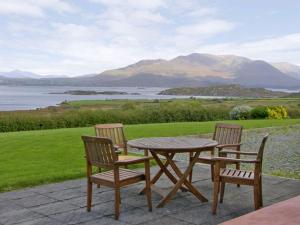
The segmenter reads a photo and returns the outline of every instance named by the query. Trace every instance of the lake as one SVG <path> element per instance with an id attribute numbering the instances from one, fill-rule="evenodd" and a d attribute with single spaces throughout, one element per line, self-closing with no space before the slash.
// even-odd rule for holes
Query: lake
<path id="1" fill-rule="evenodd" d="M 55 106 L 60 103 L 66 100 L 68 101 L 75 100 L 89 100 L 124 99 L 161 99 L 184 98 L 189 98 L 190 96 L 162 95 L 157 95 L 161 91 L 168 88 L 160 88 L 154 87 L 150 88 L 128 87 L 88 87 L 54 86 L 0 86 L 0 111 L 25 110 L 31 109 L 42 108 L 49 106 Z M 71 90 L 82 90 L 103 92 L 104 91 L 114 91 L 131 93 L 127 95 L 81 95 L 59 94 L 49 94 L 54 92 L 58 93 L 62 93 Z M 273 89 L 269 89 L 276 91 L 295 92 L 299 90 Z M 223 97 L 201 96 L 197 96 L 197 98 L 221 98 Z"/>
<path id="2" fill-rule="evenodd" d="M 49 106 L 54 106 L 66 100 L 68 101 L 75 100 L 94 100 L 117 99 L 159 99 L 182 98 L 189 96 L 174 96 L 170 95 L 168 96 L 158 95 L 158 93 L 167 88 L 149 88 L 127 87 L 80 87 L 58 86 L 0 86 L 0 111 L 22 110 L 31 109 L 41 108 Z M 89 90 L 101 92 L 104 91 L 117 91 L 131 93 L 127 95 L 83 95 L 57 94 L 48 94 L 55 92 L 61 93 L 70 90 Z"/>

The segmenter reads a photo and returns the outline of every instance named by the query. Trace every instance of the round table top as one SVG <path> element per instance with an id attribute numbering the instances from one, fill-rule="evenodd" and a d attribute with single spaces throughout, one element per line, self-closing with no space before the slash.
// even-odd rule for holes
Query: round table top
<path id="1" fill-rule="evenodd" d="M 139 149 L 153 150 L 166 151 L 171 151 L 186 152 L 205 149 L 210 148 L 217 146 L 218 142 L 215 141 L 211 139 L 207 139 L 196 137 L 154 137 L 152 138 L 142 138 L 129 141 L 128 142 L 127 144 L 131 147 Z"/>

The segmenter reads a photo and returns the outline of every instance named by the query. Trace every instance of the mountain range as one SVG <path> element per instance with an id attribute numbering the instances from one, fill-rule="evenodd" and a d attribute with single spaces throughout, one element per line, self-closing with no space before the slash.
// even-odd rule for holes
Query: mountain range
<path id="1" fill-rule="evenodd" d="M 129 86 L 152 87 L 163 87 L 204 86 L 231 84 L 238 84 L 249 87 L 282 88 L 300 88 L 300 66 L 287 63 L 270 63 L 260 60 L 253 60 L 244 57 L 231 55 L 217 55 L 193 53 L 185 56 L 179 56 L 170 60 L 159 59 L 153 60 L 142 60 L 136 63 L 122 68 L 105 71 L 99 74 L 92 74 L 75 77 L 50 77 L 45 78 L 33 73 L 20 71 L 14 71 L 7 73 L 0 73 L 0 84 L 5 85 L 53 85 L 76 86 Z"/>

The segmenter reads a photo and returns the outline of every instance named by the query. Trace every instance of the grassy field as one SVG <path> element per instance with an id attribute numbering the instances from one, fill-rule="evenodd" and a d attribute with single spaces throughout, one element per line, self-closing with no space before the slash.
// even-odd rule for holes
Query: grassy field
<path id="1" fill-rule="evenodd" d="M 106 109 L 116 109 L 120 108 L 125 104 L 131 102 L 135 103 L 137 106 L 144 107 L 151 107 L 156 106 L 162 104 L 176 103 L 187 104 L 195 102 L 199 102 L 202 106 L 207 107 L 214 106 L 227 107 L 231 108 L 237 105 L 248 105 L 253 107 L 258 106 L 281 105 L 285 106 L 291 109 L 299 109 L 300 105 L 299 103 L 300 99 L 298 98 L 267 98 L 245 99 L 237 99 L 229 98 L 227 99 L 168 99 L 162 100 L 164 99 L 156 100 L 88 100 L 70 101 L 65 104 L 74 107 L 83 108 Z"/>
<path id="2" fill-rule="evenodd" d="M 0 133 L 0 140 L 1 144 L 0 153 L 0 191 L 6 191 L 24 187 L 82 177 L 85 176 L 85 166 L 83 145 L 80 136 L 85 134 L 89 135 L 93 135 L 94 131 L 92 127 L 86 128 L 75 128 L 34 131 L 18 132 Z M 142 137 L 159 136 L 172 136 L 198 134 L 208 133 L 213 132 L 215 122 L 186 122 L 182 123 L 169 123 L 138 125 L 129 125 L 125 127 L 126 137 L 130 139 Z M 300 119 L 288 119 L 286 120 L 257 120 L 235 121 L 233 122 L 241 124 L 247 129 L 276 126 L 284 126 L 296 124 L 300 124 Z M 231 123 L 233 121 L 224 121 Z"/>
<path id="3" fill-rule="evenodd" d="M 247 114 L 247 119 L 262 119 L 268 116 L 266 109 L 267 106 L 284 106 L 288 113 L 288 117 L 293 119 L 300 118 L 300 99 L 294 98 L 243 99 L 193 99 L 144 100 L 90 100 L 66 102 L 56 107 L 49 107 L 42 109 L 7 112 L 0 112 L 0 132 L 22 131 L 48 129 L 83 127 L 88 127 L 98 123 L 113 123 L 121 121 L 125 124 L 146 124 L 157 123 L 180 122 L 207 121 L 229 120 L 231 110 L 236 106 L 246 105 L 252 107 L 253 110 Z"/>

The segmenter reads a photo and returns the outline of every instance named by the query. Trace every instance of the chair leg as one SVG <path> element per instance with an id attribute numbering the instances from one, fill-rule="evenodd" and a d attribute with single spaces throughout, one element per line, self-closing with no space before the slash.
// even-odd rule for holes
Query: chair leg
<path id="1" fill-rule="evenodd" d="M 193 168 L 192 168 L 189 175 L 189 182 L 192 183 L 192 182 Z M 190 157 L 189 161 L 190 159 L 189 163 L 191 163 L 192 159 L 191 160 L 191 155 L 190 153 Z"/>
<path id="2" fill-rule="evenodd" d="M 120 209 L 120 188 L 115 188 L 115 219 L 117 220 L 119 219 Z"/>
<path id="3" fill-rule="evenodd" d="M 225 182 L 221 182 L 220 198 L 220 203 L 223 203 L 223 200 L 225 188 Z"/>
<path id="4" fill-rule="evenodd" d="M 237 163 L 236 165 L 236 169 L 239 170 L 240 170 L 240 163 Z M 237 184 L 237 187 L 240 187 L 240 184 Z"/>
<path id="5" fill-rule="evenodd" d="M 152 210 L 152 205 L 151 194 L 150 177 L 150 164 L 151 163 L 147 162 L 145 164 L 145 180 L 146 188 L 145 192 L 146 192 L 148 208 L 151 213 Z"/>
<path id="6" fill-rule="evenodd" d="M 218 198 L 219 192 L 220 182 L 218 181 L 214 181 L 213 197 L 212 212 L 212 214 L 216 214 L 216 211 L 218 202 Z"/>
<path id="7" fill-rule="evenodd" d="M 98 167 L 98 173 L 101 173 L 101 167 Z M 97 184 L 97 188 L 100 188 L 100 184 Z"/>
<path id="8" fill-rule="evenodd" d="M 92 182 L 88 181 L 87 182 L 87 211 L 90 212 L 92 203 Z"/>
<path id="9" fill-rule="evenodd" d="M 260 178 L 259 187 L 259 193 L 260 207 L 263 207 L 263 203 L 262 192 L 262 181 Z"/>
<path id="10" fill-rule="evenodd" d="M 214 181 L 214 166 L 215 165 L 211 164 L 211 179 L 213 183 Z"/>
<path id="11" fill-rule="evenodd" d="M 254 206 L 255 210 L 259 209 L 260 207 L 259 208 L 260 203 L 259 194 L 259 185 L 255 184 L 254 187 Z"/>

